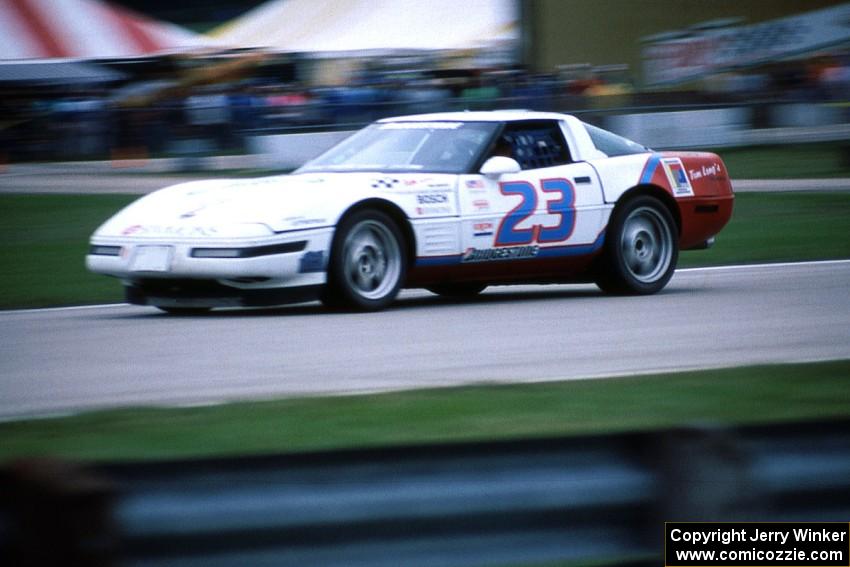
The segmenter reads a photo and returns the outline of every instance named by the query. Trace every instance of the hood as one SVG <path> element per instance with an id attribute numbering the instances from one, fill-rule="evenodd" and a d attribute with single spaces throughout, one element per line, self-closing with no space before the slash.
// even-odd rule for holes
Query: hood
<path id="1" fill-rule="evenodd" d="M 195 181 L 174 185 L 147 195 L 122 210 L 97 230 L 96 236 L 209 237 L 257 237 L 285 231 L 332 226 L 347 208 L 358 201 L 371 197 L 382 197 L 404 202 L 404 195 L 410 195 L 410 199 L 423 190 L 449 189 L 454 181 L 453 175 L 358 173 L 312 173 L 248 179 L 226 179 Z"/>

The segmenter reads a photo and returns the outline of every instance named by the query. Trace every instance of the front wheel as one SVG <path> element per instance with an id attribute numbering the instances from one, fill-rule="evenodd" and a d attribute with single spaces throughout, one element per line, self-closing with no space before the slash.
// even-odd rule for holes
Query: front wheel
<path id="1" fill-rule="evenodd" d="M 328 283 L 321 300 L 328 306 L 347 308 L 364 311 L 373 311 L 383 309 L 395 299 L 403 283 L 406 271 L 406 253 L 399 227 L 386 213 L 374 210 L 363 210 L 346 217 L 340 224 L 335 233 L 328 270 Z"/>
<path id="2" fill-rule="evenodd" d="M 678 258 L 678 242 L 675 222 L 669 210 L 656 198 L 649 196 L 639 196 L 628 201 L 621 207 L 615 210 L 607 231 L 605 246 L 596 281 L 600 288 L 609 293 L 628 294 L 652 294 L 662 289 L 672 277 Z"/>

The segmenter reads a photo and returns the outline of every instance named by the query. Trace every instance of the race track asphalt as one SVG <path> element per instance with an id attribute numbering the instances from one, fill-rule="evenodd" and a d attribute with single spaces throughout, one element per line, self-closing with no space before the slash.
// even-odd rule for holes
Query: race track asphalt
<path id="1" fill-rule="evenodd" d="M 171 317 L 151 308 L 124 305 L 0 312 L 0 419 L 111 407 L 145 405 L 188 405 L 285 396 L 352 393 L 476 383 L 552 380 L 752 364 L 850 358 L 850 261 L 681 270 L 662 293 L 647 297 L 607 297 L 592 286 L 533 286 L 489 288 L 477 301 L 449 301 L 423 291 L 406 291 L 392 309 L 374 314 L 327 313 L 316 303 L 253 311 L 223 311 L 197 317 Z"/>

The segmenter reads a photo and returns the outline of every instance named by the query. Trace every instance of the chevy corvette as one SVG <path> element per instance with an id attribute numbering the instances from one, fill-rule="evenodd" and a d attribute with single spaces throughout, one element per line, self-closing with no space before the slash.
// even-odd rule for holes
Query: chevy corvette
<path id="1" fill-rule="evenodd" d="M 594 282 L 605 292 L 620 294 L 652 294 L 664 288 L 675 270 L 680 249 L 706 248 L 730 218 L 734 199 L 727 168 L 716 154 L 700 152 L 657 152 L 569 115 L 523 111 L 492 111 L 418 115 L 381 120 L 366 127 L 290 174 L 246 180 L 223 179 L 182 183 L 148 194 L 111 217 L 93 233 L 85 263 L 91 271 L 121 279 L 129 303 L 154 306 L 171 313 L 196 313 L 223 306 L 265 306 L 319 299 L 335 309 L 375 310 L 387 307 L 402 288 L 425 288 L 445 296 L 473 296 L 492 284 Z"/>

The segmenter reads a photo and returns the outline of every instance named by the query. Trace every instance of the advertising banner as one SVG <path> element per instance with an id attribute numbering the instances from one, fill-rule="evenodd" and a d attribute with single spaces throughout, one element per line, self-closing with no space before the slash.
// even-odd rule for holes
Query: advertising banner
<path id="1" fill-rule="evenodd" d="M 735 69 L 748 67 L 805 54 L 850 42 L 850 3 L 825 9 L 751 25 L 701 30 L 684 31 L 674 36 L 647 41 L 643 51 L 644 75 L 647 86 L 671 85 L 701 78 L 717 73 Z"/>

